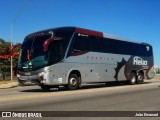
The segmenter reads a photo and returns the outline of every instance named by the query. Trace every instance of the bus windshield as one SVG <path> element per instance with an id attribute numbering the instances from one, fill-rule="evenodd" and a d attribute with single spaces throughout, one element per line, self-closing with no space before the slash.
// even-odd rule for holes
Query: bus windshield
<path id="1" fill-rule="evenodd" d="M 43 45 L 46 39 L 50 38 L 50 36 L 46 36 L 48 35 L 39 37 L 32 38 L 34 37 L 26 39 L 25 40 L 23 43 L 20 57 L 19 64 L 20 64 L 19 67 L 24 70 L 35 70 L 42 67 L 43 65 L 44 67 L 47 63 L 46 53 L 44 52 Z"/>
<path id="2" fill-rule="evenodd" d="M 45 35 L 37 37 L 29 37 L 25 39 L 22 45 L 22 48 L 21 53 L 19 59 L 19 63 L 18 68 L 22 71 L 31 71 L 39 69 L 45 67 L 45 66 L 54 64 L 61 61 L 64 58 L 67 47 L 71 36 L 71 34 L 66 36 L 65 34 L 61 33 L 57 34 L 57 37 L 61 37 L 63 39 L 59 40 L 56 40 L 50 43 L 47 51 L 44 51 L 44 50 L 43 46 L 45 41 L 50 38 L 51 38 L 51 35 Z"/>

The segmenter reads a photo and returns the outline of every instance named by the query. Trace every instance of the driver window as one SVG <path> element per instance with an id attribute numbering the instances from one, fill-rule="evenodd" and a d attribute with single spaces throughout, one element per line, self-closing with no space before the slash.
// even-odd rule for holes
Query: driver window
<path id="1" fill-rule="evenodd" d="M 62 43 L 59 41 L 54 41 L 56 42 L 52 42 L 49 47 L 48 56 L 48 62 L 49 64 L 53 64 L 58 62 L 62 60 L 63 59 L 62 56 Z"/>

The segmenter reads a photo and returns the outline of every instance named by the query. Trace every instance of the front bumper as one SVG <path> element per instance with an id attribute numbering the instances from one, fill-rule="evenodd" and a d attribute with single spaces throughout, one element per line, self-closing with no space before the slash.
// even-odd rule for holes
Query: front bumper
<path id="1" fill-rule="evenodd" d="M 19 80 L 18 78 L 18 85 L 21 86 L 25 86 L 38 85 L 40 84 L 38 80 Z"/>
<path id="2" fill-rule="evenodd" d="M 19 76 L 21 75 L 17 76 L 18 82 L 20 87 L 21 86 L 34 85 L 39 85 L 40 83 L 38 79 L 39 77 L 37 75 L 29 76 Z"/>

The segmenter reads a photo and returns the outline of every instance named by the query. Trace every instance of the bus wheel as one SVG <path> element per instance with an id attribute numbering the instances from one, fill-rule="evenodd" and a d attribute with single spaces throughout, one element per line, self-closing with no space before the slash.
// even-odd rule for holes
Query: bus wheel
<path id="1" fill-rule="evenodd" d="M 45 85 L 40 85 L 41 89 L 43 89 L 45 91 L 50 91 L 50 88 L 52 87 Z"/>
<path id="2" fill-rule="evenodd" d="M 142 73 L 138 73 L 137 79 L 137 83 L 140 84 L 144 83 L 144 75 Z"/>
<path id="3" fill-rule="evenodd" d="M 71 74 L 68 81 L 68 86 L 66 87 L 70 90 L 75 90 L 79 88 L 79 77 L 75 74 Z"/>
<path id="4" fill-rule="evenodd" d="M 130 76 L 132 77 L 130 79 L 129 82 L 132 86 L 133 85 L 136 83 L 137 77 L 135 73 L 133 71 Z"/>

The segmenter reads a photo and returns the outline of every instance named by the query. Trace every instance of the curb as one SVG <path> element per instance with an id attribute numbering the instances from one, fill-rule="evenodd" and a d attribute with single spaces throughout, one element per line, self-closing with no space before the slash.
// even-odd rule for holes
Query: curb
<path id="1" fill-rule="evenodd" d="M 11 83 L 5 84 L 1 84 L 0 87 L 0 89 L 4 89 L 17 87 L 18 86 L 18 82 L 13 82 Z"/>

